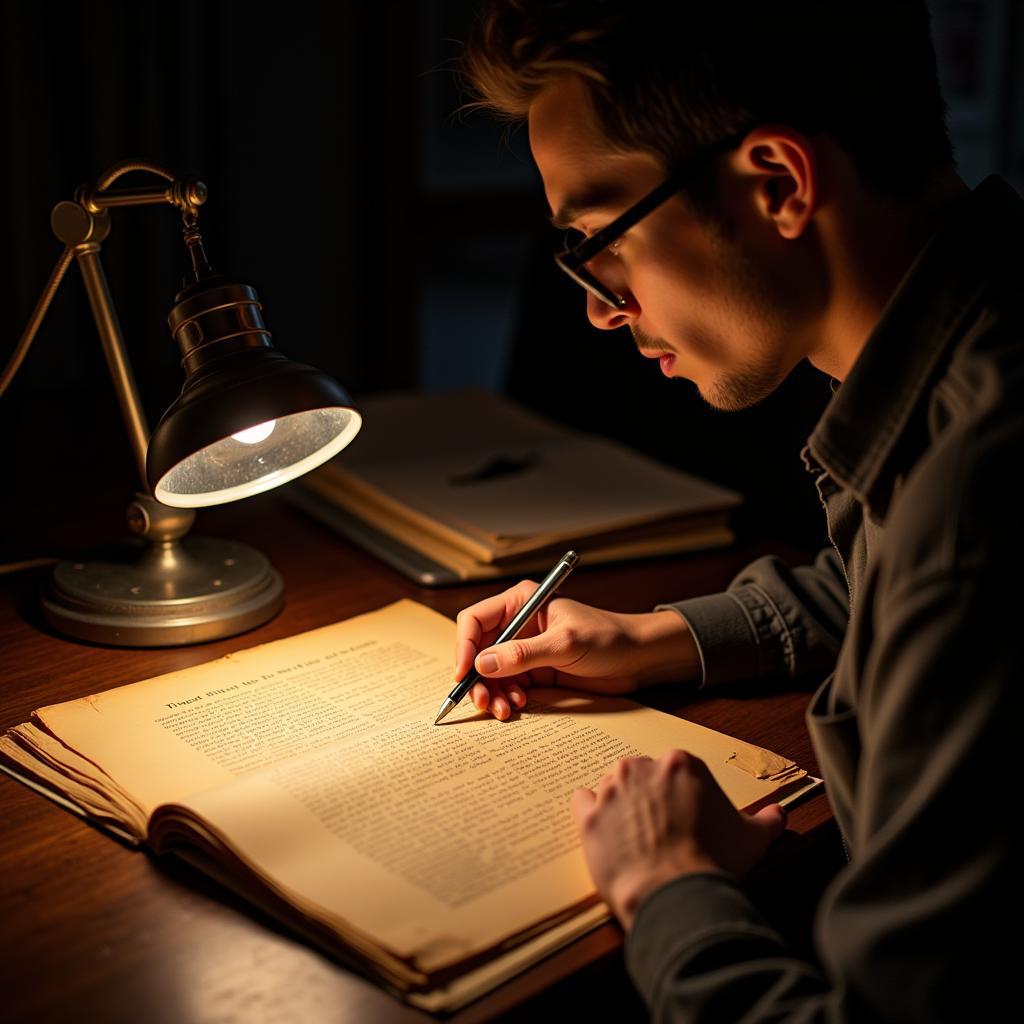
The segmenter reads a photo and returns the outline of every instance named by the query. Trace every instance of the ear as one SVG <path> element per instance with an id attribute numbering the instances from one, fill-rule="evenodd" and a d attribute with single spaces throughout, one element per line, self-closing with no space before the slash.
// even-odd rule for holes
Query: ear
<path id="1" fill-rule="evenodd" d="M 736 156 L 736 169 L 748 177 L 753 187 L 754 200 L 761 216 L 772 221 L 780 236 L 787 239 L 795 239 L 803 234 L 818 206 L 819 178 L 814 146 L 808 137 L 787 126 L 763 125 L 750 132 L 741 143 Z"/>

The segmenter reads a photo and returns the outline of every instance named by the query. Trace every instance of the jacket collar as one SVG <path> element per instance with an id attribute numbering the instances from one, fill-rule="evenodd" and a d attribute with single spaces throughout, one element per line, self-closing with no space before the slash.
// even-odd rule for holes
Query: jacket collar
<path id="1" fill-rule="evenodd" d="M 885 517 L 899 471 L 905 466 L 908 449 L 926 442 L 922 418 L 913 416 L 935 384 L 953 348 L 971 322 L 986 289 L 1012 266 L 1018 239 L 1024 234 L 1024 202 L 1004 180 L 993 176 L 956 202 L 946 221 L 927 242 L 893 294 L 862 351 L 811 434 L 803 455 L 809 472 L 820 468 L 849 490 L 877 517 Z"/>

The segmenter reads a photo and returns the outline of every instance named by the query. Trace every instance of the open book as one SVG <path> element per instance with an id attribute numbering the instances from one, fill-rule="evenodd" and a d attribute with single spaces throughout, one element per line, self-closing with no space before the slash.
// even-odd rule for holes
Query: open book
<path id="1" fill-rule="evenodd" d="M 365 424 L 355 444 L 293 485 L 289 496 L 305 509 L 426 585 L 520 574 L 545 568 L 566 546 L 586 547 L 589 564 L 714 547 L 732 542 L 727 515 L 742 500 L 735 492 L 659 463 L 614 441 L 565 428 L 495 394 L 468 391 L 454 394 L 398 394 L 374 396 L 359 402 Z M 415 553 L 401 558 L 399 547 Z"/>
<path id="2" fill-rule="evenodd" d="M 450 687 L 455 624 L 416 602 L 401 601 L 371 613 L 172 673 L 44 709 L 0 738 L 0 757 L 5 771 L 130 842 L 184 857 L 274 915 L 319 947 L 422 1008 L 447 1011 L 468 1002 L 608 918 L 586 870 L 569 810 L 569 794 L 576 785 L 592 785 L 616 759 L 681 746 L 702 756 L 737 807 L 804 791 L 813 782 L 795 764 L 777 755 L 624 699 L 594 698 L 557 689 L 533 689 L 528 709 L 505 723 L 480 715 L 467 701 L 438 726 L 432 725 L 437 706 Z"/>

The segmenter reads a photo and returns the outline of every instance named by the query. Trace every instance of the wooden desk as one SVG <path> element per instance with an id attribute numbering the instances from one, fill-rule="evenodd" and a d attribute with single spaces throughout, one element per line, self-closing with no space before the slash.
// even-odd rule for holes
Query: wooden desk
<path id="1" fill-rule="evenodd" d="M 0 995 L 3 1020 L 31 1022 L 245 1022 L 424 1021 L 428 1019 L 289 936 L 271 921 L 185 866 L 128 850 L 5 776 L 0 779 Z M 198 532 L 241 540 L 265 551 L 285 580 L 287 604 L 275 620 L 242 637 L 180 649 L 132 650 L 83 645 L 48 633 L 35 606 L 41 571 L 0 578 L 0 728 L 26 721 L 35 708 L 210 660 L 234 650 L 289 636 L 410 596 L 448 615 L 494 591 L 494 584 L 436 591 L 420 589 L 271 494 L 199 515 Z M 644 1012 L 621 967 L 621 930 L 611 922 L 456 1015 L 460 1022 L 597 1010 L 600 1018 L 636 1019 Z M 647 610 L 658 602 L 721 589 L 747 560 L 776 548 L 760 546 L 651 563 L 578 570 L 563 589 L 567 596 L 618 610 Z M 691 703 L 677 688 L 659 687 L 644 697 L 650 704 L 702 723 L 783 753 L 814 773 L 818 768 L 802 721 L 808 694 L 785 686 L 767 686 Z M 829 874 L 836 849 L 826 799 L 820 795 L 792 812 L 789 834 L 754 881 L 769 907 L 792 909 L 793 881 L 813 870 Z"/>

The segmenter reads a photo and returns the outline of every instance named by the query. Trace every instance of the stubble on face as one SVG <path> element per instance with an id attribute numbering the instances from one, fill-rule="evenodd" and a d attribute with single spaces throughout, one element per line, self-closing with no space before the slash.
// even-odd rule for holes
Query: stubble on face
<path id="1" fill-rule="evenodd" d="M 719 411 L 738 411 L 753 407 L 773 392 L 780 384 L 784 376 L 779 374 L 773 360 L 764 360 L 723 371 L 704 387 L 694 380 L 698 392 L 707 405 Z M 679 354 L 672 346 L 632 325 L 630 329 L 638 349 L 642 349 L 646 353 L 656 353 Z"/>
<path id="2" fill-rule="evenodd" d="M 708 381 L 693 381 L 706 404 L 720 411 L 739 411 L 756 405 L 777 389 L 792 367 L 786 365 L 781 344 L 782 327 L 777 304 L 777 296 L 766 273 L 745 254 L 727 231 L 713 230 L 712 244 L 724 278 L 730 285 L 728 316 L 721 317 L 719 332 L 730 330 L 725 324 L 745 322 L 747 339 L 742 363 L 737 359 L 715 372 Z M 668 353 L 680 356 L 680 351 L 666 340 L 650 334 L 632 323 L 630 329 L 637 347 L 647 353 Z M 727 352 L 729 348 L 709 331 L 704 337 L 693 336 L 694 349 Z"/>

